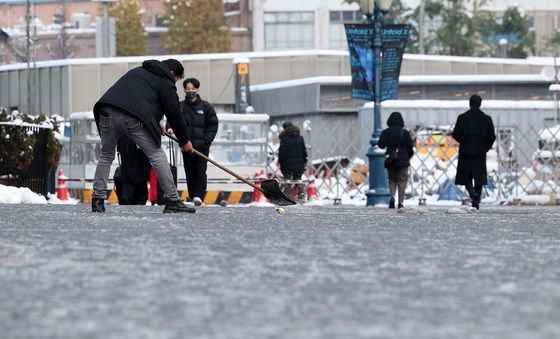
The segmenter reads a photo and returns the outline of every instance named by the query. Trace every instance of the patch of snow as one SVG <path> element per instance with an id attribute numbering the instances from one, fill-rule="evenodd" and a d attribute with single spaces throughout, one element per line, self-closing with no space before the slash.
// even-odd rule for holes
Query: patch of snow
<path id="1" fill-rule="evenodd" d="M 6 186 L 0 184 L 0 203 L 13 204 L 46 204 L 47 202 L 44 196 L 38 194 L 33 192 L 27 187 L 20 187 Z"/>

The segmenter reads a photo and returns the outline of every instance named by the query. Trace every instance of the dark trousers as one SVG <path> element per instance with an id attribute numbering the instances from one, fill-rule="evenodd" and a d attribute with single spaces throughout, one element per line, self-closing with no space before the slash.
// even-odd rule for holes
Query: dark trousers
<path id="1" fill-rule="evenodd" d="M 472 178 L 465 186 L 465 187 L 468 192 L 470 197 L 473 202 L 480 202 L 481 195 L 482 191 L 482 185 L 476 184 L 475 184 L 473 188 Z"/>
<path id="2" fill-rule="evenodd" d="M 207 177 L 206 173 L 207 169 L 207 161 L 195 155 L 191 155 L 183 153 L 184 166 L 187 183 L 189 198 L 191 201 L 196 197 L 201 198 L 199 199 L 204 200 L 207 188 Z M 207 156 L 208 156 L 208 152 L 200 152 Z"/>
<path id="3" fill-rule="evenodd" d="M 148 192 L 146 183 L 138 184 L 134 184 L 122 184 L 122 196 L 119 200 L 119 205 L 145 205 L 147 201 L 148 196 Z"/>

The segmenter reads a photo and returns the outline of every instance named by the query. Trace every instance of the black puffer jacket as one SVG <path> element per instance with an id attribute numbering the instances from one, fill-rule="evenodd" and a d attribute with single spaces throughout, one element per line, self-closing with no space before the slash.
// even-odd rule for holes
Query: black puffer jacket
<path id="1" fill-rule="evenodd" d="M 286 128 L 279 136 L 280 140 L 279 153 L 279 162 L 281 171 L 284 175 L 289 174 L 300 174 L 304 172 L 305 163 L 307 162 L 308 158 L 304 139 L 300 134 L 299 128 L 292 126 Z"/>
<path id="2" fill-rule="evenodd" d="M 387 148 L 386 154 L 389 154 L 397 148 L 399 149 L 399 158 L 391 164 L 391 167 L 401 168 L 410 166 L 410 158 L 414 155 L 413 146 L 413 141 L 409 132 L 404 127 L 404 121 L 400 112 L 393 112 L 390 116 L 387 121 L 388 128 L 382 131 L 378 144 L 379 148 Z M 402 136 L 400 135 L 402 130 Z"/>
<path id="3" fill-rule="evenodd" d="M 124 75 L 110 88 L 104 94 L 94 106 L 94 114 L 97 125 L 102 107 L 108 105 L 133 115 L 142 121 L 153 137 L 159 147 L 161 143 L 161 136 L 159 122 L 165 115 L 172 128 L 176 131 L 176 135 L 181 145 L 187 144 L 188 140 L 185 122 L 181 113 L 175 83 L 168 67 L 162 62 L 155 60 L 148 60 L 143 62 L 141 67 L 134 68 Z"/>
<path id="4" fill-rule="evenodd" d="M 195 101 L 185 100 L 181 102 L 181 106 L 184 118 L 187 125 L 187 136 L 192 143 L 194 148 L 199 151 L 208 154 L 209 148 L 215 137 L 218 129 L 219 122 L 215 111 L 212 105 L 206 101 L 201 99 L 198 94 Z"/>

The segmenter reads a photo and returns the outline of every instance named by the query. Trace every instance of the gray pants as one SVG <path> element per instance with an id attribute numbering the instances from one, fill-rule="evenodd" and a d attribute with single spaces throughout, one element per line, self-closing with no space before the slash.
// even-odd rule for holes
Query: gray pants
<path id="1" fill-rule="evenodd" d="M 142 122 L 135 117 L 121 112 L 110 107 L 104 107 L 101 112 L 99 119 L 99 128 L 102 147 L 94 178 L 92 198 L 106 199 L 107 180 L 110 172 L 110 167 L 115 157 L 116 146 L 118 141 L 121 136 L 126 135 L 144 152 L 157 172 L 158 181 L 163 191 L 163 195 L 167 200 L 174 201 L 178 201 L 179 197 L 177 191 L 166 155 L 162 149 L 158 147 L 152 136 L 144 126 Z"/>

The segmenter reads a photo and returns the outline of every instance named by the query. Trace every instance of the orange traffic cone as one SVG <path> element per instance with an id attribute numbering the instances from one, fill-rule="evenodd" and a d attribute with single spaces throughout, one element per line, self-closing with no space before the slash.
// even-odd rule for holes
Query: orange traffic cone
<path id="1" fill-rule="evenodd" d="M 318 193 L 317 189 L 315 185 L 315 175 L 313 170 L 311 170 L 310 174 L 309 181 L 306 192 L 307 196 L 307 200 L 310 201 L 316 200 L 318 197 Z"/>
<path id="2" fill-rule="evenodd" d="M 260 190 L 254 189 L 251 202 L 266 202 L 268 201 L 264 195 Z M 255 173 L 255 177 L 259 180 L 255 183 L 258 186 L 260 186 L 263 180 L 266 179 L 266 176 L 263 169 L 262 171 L 261 169 L 260 173 Z"/>
<path id="3" fill-rule="evenodd" d="M 64 174 L 62 169 L 59 169 L 58 173 L 57 194 L 57 198 L 62 201 L 66 201 L 69 199 L 69 195 L 67 187 L 65 182 L 67 178 Z"/>

